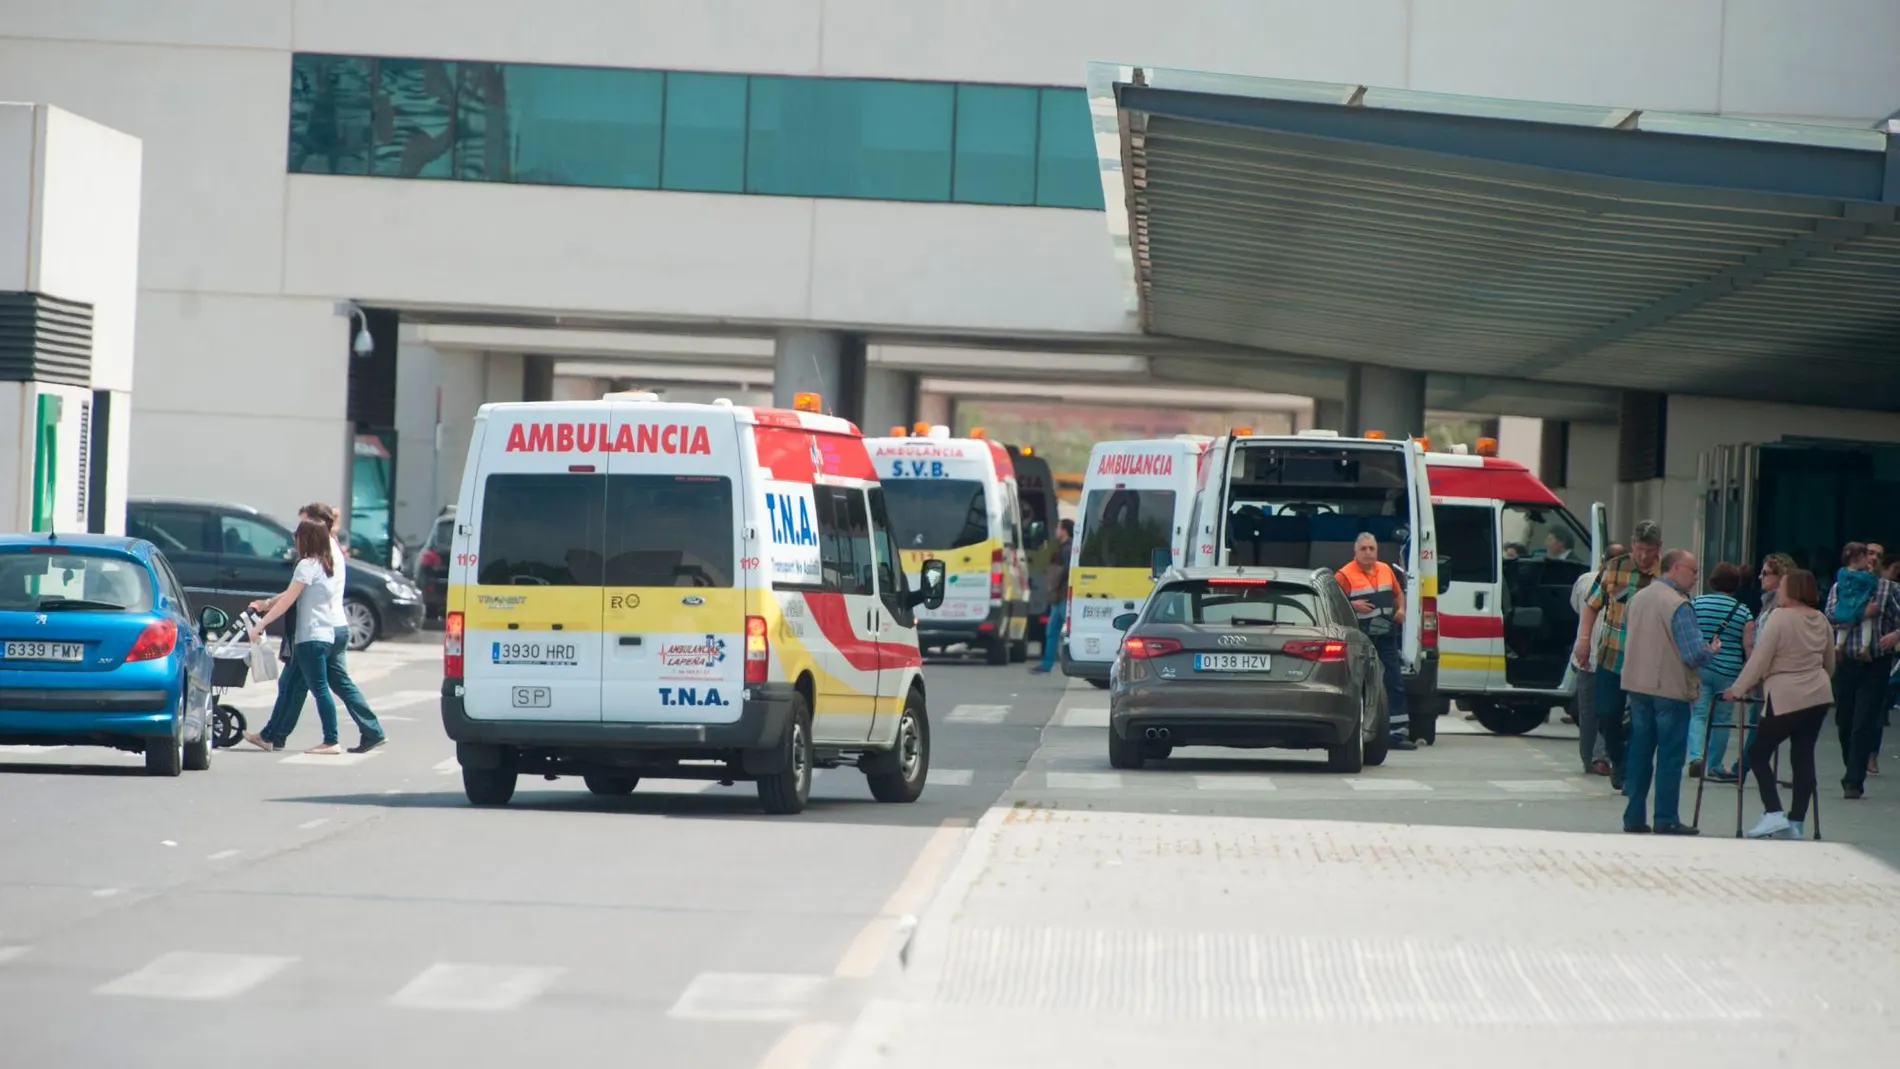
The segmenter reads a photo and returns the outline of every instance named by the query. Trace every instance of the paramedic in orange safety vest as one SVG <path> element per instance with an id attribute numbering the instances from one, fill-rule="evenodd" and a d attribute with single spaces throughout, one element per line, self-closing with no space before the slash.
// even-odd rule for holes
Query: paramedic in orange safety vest
<path id="1" fill-rule="evenodd" d="M 1399 750 L 1412 750 L 1417 747 L 1409 740 L 1409 723 L 1401 664 L 1402 635 L 1405 616 L 1402 586 L 1394 569 L 1378 559 L 1378 542 L 1374 535 L 1362 532 L 1355 541 L 1354 560 L 1334 573 L 1336 580 L 1351 602 L 1360 626 L 1371 639 L 1382 663 L 1389 710 L 1390 747 Z M 1390 613 L 1391 627 L 1385 634 L 1373 635 L 1369 624 L 1382 613 Z"/>

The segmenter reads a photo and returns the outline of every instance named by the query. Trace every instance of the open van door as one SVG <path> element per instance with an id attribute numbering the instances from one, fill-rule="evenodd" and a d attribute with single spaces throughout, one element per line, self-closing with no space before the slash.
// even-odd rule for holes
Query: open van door
<path id="1" fill-rule="evenodd" d="M 1593 571 L 1601 569 L 1609 543 L 1607 514 L 1607 508 L 1602 502 L 1593 502 L 1590 507 L 1591 558 Z"/>

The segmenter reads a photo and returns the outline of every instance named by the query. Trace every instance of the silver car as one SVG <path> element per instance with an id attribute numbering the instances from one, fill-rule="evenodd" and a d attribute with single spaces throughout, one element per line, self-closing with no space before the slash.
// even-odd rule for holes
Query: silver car
<path id="1" fill-rule="evenodd" d="M 1389 738 L 1387 701 L 1377 651 L 1357 625 L 1350 605 L 1330 571 L 1228 567 L 1173 569 L 1161 577 L 1143 610 L 1114 620 L 1125 639 L 1111 670 L 1109 756 L 1114 768 L 1139 769 L 1146 760 L 1167 758 L 1176 746 L 1325 749 L 1331 771 L 1353 773 L 1385 761 Z"/>

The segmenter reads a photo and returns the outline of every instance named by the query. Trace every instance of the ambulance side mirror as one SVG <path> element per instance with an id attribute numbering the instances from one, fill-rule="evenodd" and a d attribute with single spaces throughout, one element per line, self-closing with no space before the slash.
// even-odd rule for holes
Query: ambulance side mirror
<path id="1" fill-rule="evenodd" d="M 945 599 L 947 567 L 942 560 L 933 558 L 924 561 L 921 566 L 921 588 L 910 593 L 913 606 L 921 604 L 924 608 L 934 610 L 941 607 Z"/>

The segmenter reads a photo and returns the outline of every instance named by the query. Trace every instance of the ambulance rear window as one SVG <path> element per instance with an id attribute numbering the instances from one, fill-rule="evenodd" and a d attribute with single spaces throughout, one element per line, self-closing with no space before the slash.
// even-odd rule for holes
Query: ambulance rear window
<path id="1" fill-rule="evenodd" d="M 980 544 L 989 538 L 988 510 L 984 484 L 973 480 L 903 478 L 884 480 L 883 487 L 894 532 L 901 548 L 945 550 Z"/>
<path id="2" fill-rule="evenodd" d="M 732 482 L 724 477 L 526 473 L 491 475 L 486 479 L 481 513 L 478 581 L 484 585 L 730 587 L 734 579 Z"/>
<path id="3" fill-rule="evenodd" d="M 1176 495 L 1172 490 L 1091 490 L 1085 503 L 1082 541 L 1077 560 L 1081 567 L 1127 568 L 1147 568 L 1151 566 L 1153 549 L 1171 547 Z"/>

